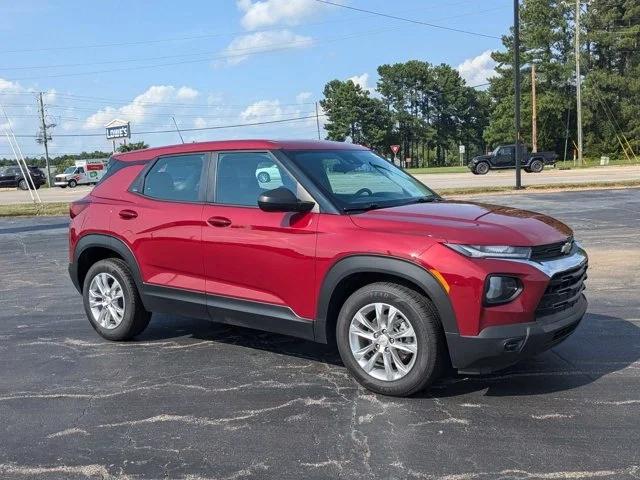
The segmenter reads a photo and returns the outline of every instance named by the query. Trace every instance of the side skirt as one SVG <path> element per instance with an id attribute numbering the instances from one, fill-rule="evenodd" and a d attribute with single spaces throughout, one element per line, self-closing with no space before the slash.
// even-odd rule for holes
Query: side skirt
<path id="1" fill-rule="evenodd" d="M 147 309 L 153 312 L 164 313 L 170 313 L 209 320 L 220 323 L 239 326 L 297 337 L 314 341 L 314 321 L 299 317 L 288 307 L 202 293 L 148 284 L 144 284 L 142 291 L 143 302 Z"/>

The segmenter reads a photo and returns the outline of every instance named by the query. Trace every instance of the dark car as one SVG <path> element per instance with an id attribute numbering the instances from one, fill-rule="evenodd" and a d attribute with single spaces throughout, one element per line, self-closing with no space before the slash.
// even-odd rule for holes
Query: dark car
<path id="1" fill-rule="evenodd" d="M 22 190 L 27 190 L 27 180 L 18 166 L 10 166 L 6 167 L 0 167 L 0 188 L 18 188 Z M 45 176 L 39 168 L 34 166 L 28 166 L 31 178 L 32 179 L 31 188 L 40 189 L 38 188 L 47 182 Z"/>
<path id="2" fill-rule="evenodd" d="M 474 157 L 469 163 L 468 167 L 474 174 L 483 175 L 494 169 L 508 169 L 515 168 L 515 144 L 510 145 L 500 145 L 488 154 Z M 526 145 L 520 145 L 521 151 L 521 165 L 526 172 L 540 173 L 547 166 L 554 166 L 558 157 L 557 153 L 550 151 L 528 152 Z"/>
<path id="3" fill-rule="evenodd" d="M 86 197 L 70 204 L 70 276 L 83 298 L 88 321 L 102 337 L 116 342 L 133 338 L 146 328 L 153 312 L 172 313 L 290 335 L 322 343 L 335 342 L 345 365 L 357 380 L 372 391 L 390 395 L 408 395 L 427 386 L 450 366 L 466 373 L 485 373 L 511 365 L 560 343 L 576 329 L 588 305 L 583 293 L 588 257 L 565 224 L 543 215 L 504 207 L 445 200 L 411 176 L 362 146 L 335 142 L 236 140 L 185 144 L 113 155 L 102 180 Z M 261 182 L 259 172 L 270 171 L 270 180 Z M 213 353 L 210 361 L 225 363 Z"/>

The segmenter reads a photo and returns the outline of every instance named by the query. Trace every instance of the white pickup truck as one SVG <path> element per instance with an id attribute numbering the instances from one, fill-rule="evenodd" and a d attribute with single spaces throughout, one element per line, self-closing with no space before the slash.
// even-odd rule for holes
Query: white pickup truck
<path id="1" fill-rule="evenodd" d="M 96 184 L 102 177 L 106 169 L 104 162 L 100 159 L 88 159 L 86 160 L 79 160 L 75 162 L 75 166 L 70 166 L 62 173 L 55 176 L 54 180 L 54 184 L 62 188 L 68 187 L 73 188 L 79 185 L 83 185 Z"/>

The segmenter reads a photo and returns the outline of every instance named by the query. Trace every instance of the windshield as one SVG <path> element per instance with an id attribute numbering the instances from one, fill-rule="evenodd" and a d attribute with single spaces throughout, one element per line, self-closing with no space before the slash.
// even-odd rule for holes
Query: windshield
<path id="1" fill-rule="evenodd" d="M 289 151 L 285 152 L 299 168 L 309 176 L 320 190 L 334 200 L 337 205 L 344 210 L 351 210 L 390 207 L 414 202 L 435 200 L 439 198 L 433 191 L 397 167 L 368 150 L 332 150 L 322 151 L 308 150 L 306 151 Z"/>
<path id="2" fill-rule="evenodd" d="M 64 174 L 71 174 L 75 173 L 76 166 L 72 166 L 65 169 Z"/>
<path id="3" fill-rule="evenodd" d="M 492 155 L 497 155 L 498 151 L 501 147 L 500 146 L 496 147 L 492 152 Z"/>

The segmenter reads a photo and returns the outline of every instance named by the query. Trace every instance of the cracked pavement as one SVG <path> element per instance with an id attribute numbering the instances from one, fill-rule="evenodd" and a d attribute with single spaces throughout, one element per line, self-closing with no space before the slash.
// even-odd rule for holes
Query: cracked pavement
<path id="1" fill-rule="evenodd" d="M 0 219 L 0 424 L 0 478 L 44 478 L 309 479 L 366 477 L 392 479 L 527 479 L 640 478 L 640 214 L 640 189 L 621 190 L 481 196 L 473 200 L 503 204 L 551 214 L 571 225 L 591 256 L 587 294 L 590 302 L 587 316 L 573 336 L 552 350 L 497 374 L 479 377 L 449 376 L 424 393 L 405 400 L 380 396 L 362 389 L 350 378 L 333 348 L 289 337 L 173 316 L 155 314 L 148 329 L 134 342 L 111 343 L 98 337 L 86 319 L 81 300 L 67 277 L 66 218 Z"/>

